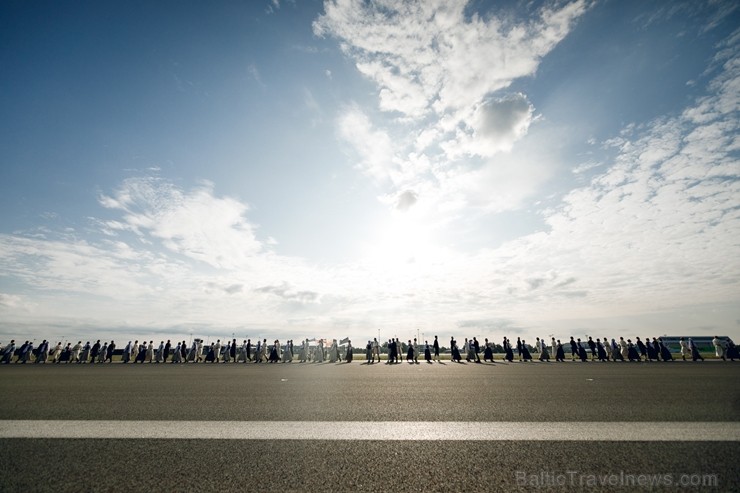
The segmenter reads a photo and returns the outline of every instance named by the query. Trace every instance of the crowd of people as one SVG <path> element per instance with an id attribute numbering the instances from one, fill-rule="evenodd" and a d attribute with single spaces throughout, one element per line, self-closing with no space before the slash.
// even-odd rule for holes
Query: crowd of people
<path id="1" fill-rule="evenodd" d="M 284 345 L 277 340 L 269 344 L 266 338 L 253 343 L 249 338 L 238 344 L 235 338 L 222 344 L 220 339 L 206 348 L 201 339 L 194 339 L 192 343 L 163 341 L 157 346 L 152 342 L 129 341 L 122 349 L 121 363 L 241 363 L 340 362 L 352 363 L 354 350 L 350 340 L 304 340 L 297 346 L 289 339 Z M 600 339 L 583 341 L 572 337 L 564 344 L 554 338 L 548 343 L 538 337 L 532 346 L 518 337 L 515 345 L 505 336 L 501 345 L 505 361 L 514 362 L 515 356 L 521 362 L 532 362 L 534 352 L 540 361 L 565 362 L 567 352 L 572 361 L 670 361 L 677 359 L 661 338 L 648 338 L 643 342 L 638 336 L 633 344 L 631 339 Z M 28 340 L 18 348 L 12 339 L 0 355 L 0 363 L 112 363 L 117 346 L 114 341 L 106 342 L 67 344 L 57 343 L 53 348 L 46 339 L 36 347 Z M 430 363 L 440 360 L 440 345 L 437 335 L 430 346 L 428 340 L 421 344 L 415 338 L 405 343 L 394 337 L 382 346 L 376 338 L 366 343 L 365 356 L 367 364 L 381 363 L 381 352 L 386 354 L 386 365 L 403 362 L 418 363 L 420 358 Z M 466 339 L 461 346 L 453 336 L 449 344 L 450 359 L 455 362 L 493 362 L 495 345 L 486 338 L 482 344 L 476 338 Z M 736 347 L 730 338 L 722 339 L 716 336 L 712 341 L 717 358 L 733 361 L 740 358 Z M 704 361 L 692 338 L 679 338 L 679 354 L 682 360 Z"/>

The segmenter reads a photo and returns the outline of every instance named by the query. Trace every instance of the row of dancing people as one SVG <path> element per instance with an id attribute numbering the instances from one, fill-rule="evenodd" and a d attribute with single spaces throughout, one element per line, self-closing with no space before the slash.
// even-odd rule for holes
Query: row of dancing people
<path id="1" fill-rule="evenodd" d="M 297 349 L 291 339 L 282 346 L 278 339 L 269 345 L 266 338 L 253 345 L 250 339 L 245 339 L 241 345 L 234 339 L 223 345 L 220 339 L 206 347 L 201 339 L 195 339 L 190 345 L 183 341 L 174 344 L 169 340 L 160 342 L 158 347 L 152 342 L 129 341 L 121 352 L 121 363 L 210 363 L 247 362 L 262 363 L 293 362 L 295 358 L 300 362 L 339 362 L 343 361 L 351 362 L 353 358 L 353 349 L 350 340 L 342 341 L 347 344 L 341 349 L 336 339 L 326 346 L 321 338 L 316 345 L 310 345 L 311 340 L 305 339 Z M 0 363 L 10 363 L 16 355 L 15 363 L 89 363 L 93 364 L 112 363 L 116 345 L 114 341 L 103 343 L 99 340 L 92 344 L 88 342 L 83 345 L 81 341 L 73 345 L 69 343 L 65 346 L 60 342 L 52 348 L 46 339 L 35 349 L 32 342 L 27 341 L 17 349 L 13 340 L 0 353 Z"/>
<path id="2" fill-rule="evenodd" d="M 661 338 L 648 338 L 643 342 L 638 336 L 634 341 L 620 337 L 618 341 L 613 338 L 610 340 L 597 338 L 595 342 L 591 336 L 584 342 L 571 336 L 567 346 L 569 350 L 571 361 L 629 361 L 633 362 L 646 361 L 673 361 L 674 357 L 671 351 Z M 566 349 L 559 339 L 552 338 L 549 346 L 543 339 L 537 338 L 533 348 L 538 354 L 538 359 L 545 362 L 550 361 L 552 353 L 556 362 L 564 362 Z M 730 338 L 723 340 L 715 336 L 712 341 L 717 357 L 724 360 L 729 359 L 733 361 L 740 357 L 736 347 Z M 679 342 L 681 360 L 705 361 L 697 346 L 691 338 L 680 337 Z M 523 339 L 517 338 L 516 349 L 519 361 L 529 362 L 533 360 L 527 344 Z M 514 360 L 513 346 L 508 338 L 504 337 L 503 344 L 505 359 L 510 362 Z"/>
<path id="3" fill-rule="evenodd" d="M 282 345 L 277 339 L 270 343 L 263 339 L 254 344 L 248 338 L 239 345 L 235 339 L 222 344 L 220 339 L 206 347 L 201 339 L 195 339 L 192 343 L 163 341 L 157 346 L 152 342 L 129 341 L 122 351 L 121 363 L 188 363 L 251 362 L 255 363 L 324 362 L 352 362 L 354 349 L 349 339 L 327 341 L 320 339 L 312 346 L 312 340 L 306 339 L 296 346 L 291 339 Z M 514 347 L 509 338 L 503 337 L 504 361 L 514 362 L 514 349 L 520 362 L 532 362 L 534 351 L 540 361 L 565 362 L 567 348 L 571 361 L 672 361 L 676 358 L 661 338 L 648 338 L 643 342 L 638 336 L 634 341 L 621 337 L 617 340 L 588 337 L 587 341 L 572 338 L 565 344 L 553 337 L 549 344 L 538 337 L 532 347 L 519 337 Z M 27 341 L 17 349 L 13 339 L 0 353 L 0 363 L 10 363 L 16 355 L 15 363 L 111 363 L 116 349 L 115 342 L 66 344 L 58 343 L 53 348 L 46 339 L 35 349 L 33 342 Z M 403 344 L 399 338 L 390 338 L 383 352 L 387 352 L 386 364 L 394 364 L 404 361 L 417 363 L 422 356 L 427 362 L 440 361 L 440 345 L 437 335 L 431 344 L 427 340 L 421 345 L 415 338 Z M 483 362 L 494 362 L 494 345 L 486 338 L 482 344 L 474 337 L 465 340 L 461 345 L 453 336 L 450 340 L 451 361 L 481 362 L 480 353 L 483 352 Z M 732 361 L 740 358 L 737 349 L 731 338 L 721 339 L 715 336 L 712 341 L 717 358 Z M 703 361 L 704 359 L 692 338 L 679 338 L 679 354 L 682 360 Z M 368 365 L 381 362 L 381 346 L 376 338 L 367 342 L 365 354 Z"/>

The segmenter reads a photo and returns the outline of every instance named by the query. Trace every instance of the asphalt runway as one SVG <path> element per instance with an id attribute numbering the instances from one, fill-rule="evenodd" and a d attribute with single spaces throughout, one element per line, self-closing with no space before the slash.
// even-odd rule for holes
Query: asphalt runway
<path id="1" fill-rule="evenodd" d="M 0 439 L 0 491 L 141 491 L 155 488 L 162 491 L 522 491 L 622 490 L 675 491 L 686 483 L 693 491 L 740 491 L 740 442 L 678 441 L 639 441 L 615 441 L 630 423 L 654 422 L 654 434 L 676 433 L 676 425 L 693 437 L 692 426 L 678 423 L 740 422 L 740 364 L 713 362 L 668 363 L 533 363 L 384 365 L 346 364 L 93 365 L 0 366 L 0 420 L 116 420 L 129 427 L 131 439 L 81 439 L 70 436 Z M 198 427 L 184 425 L 178 439 L 153 439 L 127 422 L 136 421 L 268 421 L 280 428 L 280 421 L 331 422 L 332 433 L 342 433 L 342 422 L 398 422 L 399 440 L 231 440 L 199 438 Z M 404 422 L 412 421 L 454 427 L 456 422 L 510 422 L 541 423 L 546 437 L 548 422 L 603 422 L 602 432 L 576 441 L 535 441 L 524 438 L 507 441 L 452 440 L 424 441 L 405 435 Z"/>

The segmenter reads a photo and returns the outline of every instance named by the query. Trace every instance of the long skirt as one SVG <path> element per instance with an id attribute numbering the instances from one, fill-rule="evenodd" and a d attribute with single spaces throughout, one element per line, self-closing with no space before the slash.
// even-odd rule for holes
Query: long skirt
<path id="1" fill-rule="evenodd" d="M 660 349 L 661 355 L 664 361 L 672 361 L 673 359 L 672 355 L 670 351 L 665 345 L 661 344 Z"/>
<path id="2" fill-rule="evenodd" d="M 452 360 L 459 362 L 461 361 L 461 356 L 458 348 L 457 347 L 453 347 L 452 350 Z"/>
<path id="3" fill-rule="evenodd" d="M 532 357 L 527 347 L 523 345 L 522 348 L 522 357 L 525 361 L 530 360 L 532 360 Z"/>
<path id="4" fill-rule="evenodd" d="M 737 348 L 735 344 L 733 343 L 728 343 L 728 346 L 726 352 L 726 357 L 732 360 L 736 359 L 740 359 L 740 356 Z"/>
<path id="5" fill-rule="evenodd" d="M 493 361 L 493 355 L 492 350 L 490 346 L 489 346 L 485 348 L 484 353 L 484 361 L 490 360 Z"/>
<path id="6" fill-rule="evenodd" d="M 606 353 L 603 346 L 602 345 L 598 345 L 597 348 L 598 358 L 600 361 L 604 361 L 607 359 L 606 354 Z"/>
<path id="7" fill-rule="evenodd" d="M 542 361 L 549 361 L 550 357 L 549 358 L 549 353 L 546 347 L 543 347 L 543 348 L 539 357 L 539 360 Z"/>
<path id="8" fill-rule="evenodd" d="M 510 362 L 512 362 L 514 358 L 513 351 L 510 347 L 507 347 L 505 350 L 506 356 L 506 360 Z"/>

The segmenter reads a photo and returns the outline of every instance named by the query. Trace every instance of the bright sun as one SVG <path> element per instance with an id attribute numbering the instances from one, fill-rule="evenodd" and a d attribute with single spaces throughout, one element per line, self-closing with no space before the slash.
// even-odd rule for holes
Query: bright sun
<path id="1" fill-rule="evenodd" d="M 400 212 L 394 211 L 389 219 L 379 226 L 373 242 L 368 247 L 366 251 L 366 258 L 374 267 L 382 269 L 404 269 L 412 267 L 416 264 L 429 262 L 436 256 L 437 250 L 435 246 L 432 231 L 428 221 L 418 215 L 408 212 Z"/>

